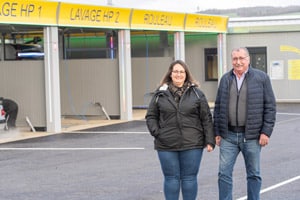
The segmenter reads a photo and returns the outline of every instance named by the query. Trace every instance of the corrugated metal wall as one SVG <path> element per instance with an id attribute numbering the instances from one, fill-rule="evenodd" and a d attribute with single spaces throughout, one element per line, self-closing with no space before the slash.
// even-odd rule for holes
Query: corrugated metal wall
<path id="1" fill-rule="evenodd" d="M 118 60 L 114 59 L 78 59 L 74 60 L 62 60 L 60 63 L 61 96 L 61 115 L 68 115 L 104 115 L 99 106 L 95 105 L 97 102 L 102 104 L 109 115 L 118 116 L 120 115 L 119 94 L 119 73 Z"/>
<path id="2" fill-rule="evenodd" d="M 17 102 L 19 107 L 19 111 L 17 121 L 17 126 L 26 126 L 26 122 L 25 117 L 28 116 L 34 127 L 45 127 L 46 116 L 45 113 L 45 98 L 44 65 L 44 61 L 0 61 L 0 96 L 11 99 Z"/>

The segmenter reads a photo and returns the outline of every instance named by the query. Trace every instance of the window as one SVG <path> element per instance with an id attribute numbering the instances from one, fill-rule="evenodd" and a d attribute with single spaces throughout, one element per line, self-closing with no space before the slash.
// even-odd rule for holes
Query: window
<path id="1" fill-rule="evenodd" d="M 19 35 L 12 35 L 12 36 L 7 34 L 5 37 L 4 42 L 0 42 L 0 54 L 2 54 L 2 50 L 4 50 L 4 60 L 44 60 L 43 41 L 42 39 L 43 35 L 37 36 L 31 37 L 33 36 Z M 4 47 L 1 46 L 4 45 Z"/>
<path id="2" fill-rule="evenodd" d="M 168 34 L 168 32 L 164 31 L 157 32 L 157 31 L 139 31 L 135 32 L 131 32 L 131 55 L 133 58 L 140 57 L 171 57 L 171 53 L 172 45 L 171 46 L 169 45 L 174 43 L 174 38 L 173 34 Z"/>
<path id="3" fill-rule="evenodd" d="M 66 31 L 63 36 L 64 38 L 63 42 L 64 50 L 64 59 L 98 59 L 104 58 L 104 59 L 108 58 L 113 59 L 117 58 L 118 44 L 117 31 L 111 30 L 105 30 L 107 31 L 99 30 L 100 31 L 84 29 L 80 30 L 73 29 L 68 32 Z"/>
<path id="4" fill-rule="evenodd" d="M 206 48 L 205 51 L 205 81 L 217 81 L 218 79 L 218 61 L 217 48 Z M 252 67 L 263 71 L 267 73 L 267 48 L 265 47 L 247 47 L 248 50 L 250 55 L 250 63 Z"/>
<path id="5" fill-rule="evenodd" d="M 267 48 L 265 47 L 247 47 L 248 50 L 250 55 L 251 60 L 250 61 L 250 65 L 254 68 L 256 68 L 263 71 L 267 73 Z"/>
<path id="6" fill-rule="evenodd" d="M 205 50 L 205 81 L 217 81 L 218 79 L 218 63 L 217 48 L 208 48 L 206 49 Z"/>

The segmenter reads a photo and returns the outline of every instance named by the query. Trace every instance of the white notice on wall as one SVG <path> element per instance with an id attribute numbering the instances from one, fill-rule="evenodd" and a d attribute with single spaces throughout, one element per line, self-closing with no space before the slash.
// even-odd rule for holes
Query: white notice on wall
<path id="1" fill-rule="evenodd" d="M 284 69 L 283 60 L 279 60 L 281 61 L 273 61 L 271 62 L 270 71 L 270 78 L 273 79 L 284 79 Z"/>

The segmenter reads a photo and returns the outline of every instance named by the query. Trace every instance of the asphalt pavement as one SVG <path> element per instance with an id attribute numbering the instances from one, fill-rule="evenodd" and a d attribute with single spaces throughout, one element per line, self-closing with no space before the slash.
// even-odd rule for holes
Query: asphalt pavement
<path id="1" fill-rule="evenodd" d="M 163 200 L 163 178 L 156 153 L 153 148 L 153 139 L 149 134 L 144 120 L 136 120 L 129 122 L 104 126 L 77 131 L 21 140 L 0 144 L 0 199 L 7 200 L 142 200 Z M 300 200 L 300 153 L 299 149 L 300 135 L 300 104 L 278 105 L 277 122 L 269 144 L 262 149 L 261 170 L 263 181 L 261 195 L 261 200 Z M 217 177 L 218 169 L 218 158 L 219 150 L 217 146 L 214 151 L 210 153 L 205 152 L 202 159 L 198 181 L 199 186 L 198 199 L 213 200 L 218 199 Z M 243 160 L 240 154 L 235 166 L 234 177 L 234 199 L 246 199 L 246 178 Z"/>

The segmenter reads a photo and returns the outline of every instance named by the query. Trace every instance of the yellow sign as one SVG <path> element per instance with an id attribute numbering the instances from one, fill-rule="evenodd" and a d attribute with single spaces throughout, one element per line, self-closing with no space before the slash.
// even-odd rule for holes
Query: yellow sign
<path id="1" fill-rule="evenodd" d="M 59 26 L 73 26 L 88 27 L 119 28 L 123 28 L 127 29 L 130 27 L 129 24 L 131 9 L 118 8 L 110 7 L 91 6 L 76 4 L 61 3 L 59 16 L 58 23 Z"/>
<path id="2" fill-rule="evenodd" d="M 291 80 L 300 80 L 300 60 L 288 60 L 288 79 Z"/>
<path id="3" fill-rule="evenodd" d="M 183 31 L 184 29 L 184 25 L 185 15 L 186 14 L 182 13 L 162 12 L 146 10 L 135 10 L 135 8 L 132 12 L 131 25 L 131 29 L 144 30 L 164 30 L 179 31 Z"/>
<path id="4" fill-rule="evenodd" d="M 40 24 L 47 25 L 57 25 L 56 17 L 58 2 L 37 1 L 33 0 L 30 1 L 17 0 L 6 1 L 0 1 L 0 23 L 6 23 L 11 24 L 9 23 L 20 24 L 29 24 L 36 25 Z"/>
<path id="5" fill-rule="evenodd" d="M 9 24 L 21 24 L 44 25 L 50 25 L 74 27 L 86 27 L 109 28 L 123 29 L 142 30 L 182 31 L 199 32 L 227 32 L 228 17 L 202 15 L 198 14 L 190 14 L 170 12 L 164 12 L 149 10 L 142 10 L 121 8 L 89 5 L 67 3 L 42 0 L 9 0 L 0 2 L 0 23 Z"/>
<path id="6" fill-rule="evenodd" d="M 294 52 L 295 53 L 300 54 L 300 49 L 299 49 L 296 47 L 285 45 L 281 45 L 280 47 L 280 51 Z"/>
<path id="7" fill-rule="evenodd" d="M 223 32 L 223 33 L 227 32 L 227 29 L 228 17 L 216 16 L 212 16 L 196 14 L 187 14 L 185 26 L 185 31 L 196 32 Z"/>

